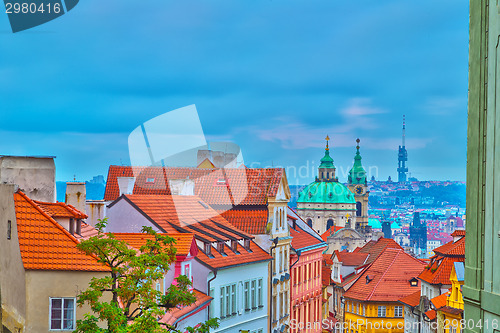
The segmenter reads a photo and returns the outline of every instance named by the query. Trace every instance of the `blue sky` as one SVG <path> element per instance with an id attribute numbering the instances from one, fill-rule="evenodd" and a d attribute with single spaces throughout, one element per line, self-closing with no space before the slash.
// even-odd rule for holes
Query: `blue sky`
<path id="1" fill-rule="evenodd" d="M 356 137 L 361 139 L 363 162 L 379 179 L 396 178 L 397 149 L 401 139 L 401 118 L 406 113 L 407 129 L 408 166 L 412 175 L 420 179 L 465 180 L 468 46 L 468 1 L 445 0 L 435 1 L 379 0 L 375 1 L 295 0 L 126 1 L 122 0 L 85 0 L 67 14 L 42 26 L 12 35 L 6 14 L 0 15 L 0 154 L 27 155 L 56 155 L 57 180 L 90 179 L 93 175 L 106 174 L 109 164 L 129 164 L 127 137 L 138 125 L 167 111 L 195 103 L 208 141 L 231 141 L 241 146 L 247 166 L 287 166 L 291 184 L 309 182 L 323 152 L 325 134 L 332 138 L 332 153 L 341 181 L 352 162 Z M 293 173 L 302 166 L 302 177 Z"/>

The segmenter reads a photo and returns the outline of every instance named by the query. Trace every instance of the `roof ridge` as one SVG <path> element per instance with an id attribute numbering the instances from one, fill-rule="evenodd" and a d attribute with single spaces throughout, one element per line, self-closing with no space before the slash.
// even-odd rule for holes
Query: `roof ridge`
<path id="1" fill-rule="evenodd" d="M 75 244 L 79 244 L 79 241 L 70 233 L 49 215 L 31 199 L 23 192 L 20 189 L 16 192 L 21 195 L 26 200 L 37 210 L 53 224 L 70 238 Z"/>
<path id="2" fill-rule="evenodd" d="M 368 295 L 367 300 L 368 300 L 371 298 L 375 291 L 378 286 L 382 280 L 394 263 L 400 254 L 402 250 L 398 249 L 397 248 L 397 253 L 392 261 L 387 267 L 377 283 L 372 290 L 372 292 Z M 374 262 L 379 258 L 380 258 L 381 255 L 380 254 Z M 385 252 L 386 249 L 381 253 Z M 388 248 L 391 249 L 392 251 L 392 248 Z"/>

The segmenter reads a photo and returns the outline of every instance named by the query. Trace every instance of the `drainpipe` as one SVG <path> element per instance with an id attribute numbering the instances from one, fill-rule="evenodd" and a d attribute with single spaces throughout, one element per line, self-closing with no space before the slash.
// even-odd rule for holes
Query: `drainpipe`
<path id="1" fill-rule="evenodd" d="M 301 250 L 296 250 L 292 247 L 290 247 L 292 251 L 293 250 L 297 255 L 297 259 L 289 268 L 290 273 L 291 271 L 291 270 L 295 264 L 297 264 L 300 259 L 301 254 Z"/>
<path id="2" fill-rule="evenodd" d="M 277 247 L 278 241 L 278 237 L 274 237 L 276 238 L 272 239 L 273 245 L 270 249 L 270 254 L 273 258 L 273 260 L 271 266 L 271 291 L 270 306 L 271 304 L 269 311 L 270 309 L 270 327 L 269 325 L 270 332 L 272 331 L 273 321 L 273 309 L 272 305 L 273 295 L 273 269 L 275 264 L 275 260 L 273 254 L 273 250 Z"/>
<path id="3" fill-rule="evenodd" d="M 208 282 L 208 294 L 210 297 L 210 285 L 212 281 L 216 278 L 217 274 L 217 270 L 213 270 L 214 274 L 213 278 L 209 279 Z M 207 314 L 208 319 L 207 320 L 211 319 L 210 318 L 210 307 L 214 305 L 211 305 L 213 304 L 209 305 L 209 310 Z"/>

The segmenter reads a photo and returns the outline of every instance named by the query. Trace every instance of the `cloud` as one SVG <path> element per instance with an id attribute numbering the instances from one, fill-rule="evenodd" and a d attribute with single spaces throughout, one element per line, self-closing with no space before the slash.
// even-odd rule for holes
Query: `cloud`
<path id="1" fill-rule="evenodd" d="M 428 114 L 433 115 L 440 115 L 442 116 L 455 115 L 459 113 L 467 108 L 467 99 L 465 96 L 455 97 L 448 97 L 442 96 L 440 97 L 431 97 L 426 100 L 422 107 Z"/>

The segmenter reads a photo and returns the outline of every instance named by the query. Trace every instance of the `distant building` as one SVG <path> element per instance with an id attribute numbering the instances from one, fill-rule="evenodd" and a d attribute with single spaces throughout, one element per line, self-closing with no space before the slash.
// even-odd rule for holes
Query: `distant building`
<path id="1" fill-rule="evenodd" d="M 426 224 L 421 222 L 420 217 L 420 213 L 415 211 L 413 222 L 410 228 L 410 245 L 413 249 L 414 254 L 419 257 L 427 257 L 427 228 Z"/>
<path id="2" fill-rule="evenodd" d="M 400 145 L 399 147 L 398 154 L 398 166 L 397 170 L 398 174 L 398 182 L 403 183 L 407 181 L 407 176 L 408 168 L 406 167 L 406 163 L 408 159 L 407 156 L 407 151 L 405 145 L 405 119 L 403 115 L 402 143 L 401 147 Z"/>

